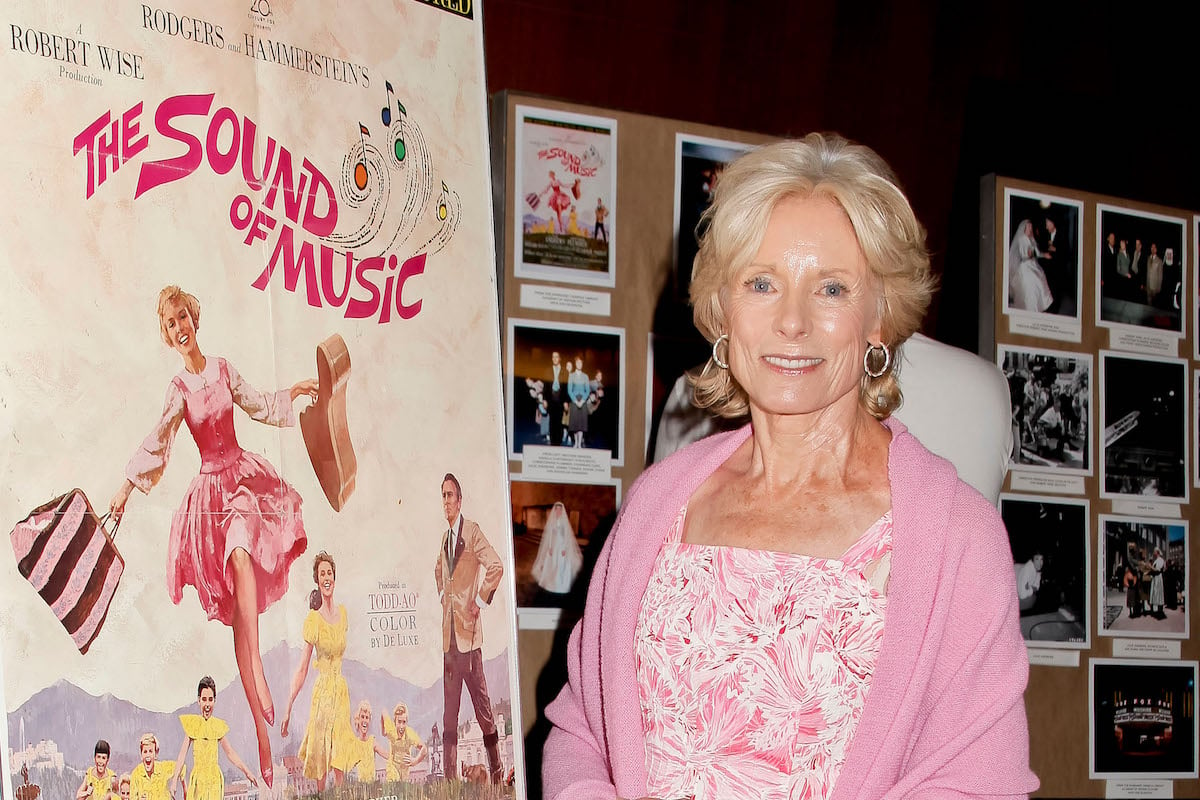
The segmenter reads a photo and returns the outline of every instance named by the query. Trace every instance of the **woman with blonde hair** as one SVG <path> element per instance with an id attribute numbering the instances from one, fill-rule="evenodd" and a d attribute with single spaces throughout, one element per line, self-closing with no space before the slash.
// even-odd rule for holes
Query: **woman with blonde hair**
<path id="1" fill-rule="evenodd" d="M 697 327 L 713 342 L 712 359 L 695 381 L 696 401 L 724 416 L 749 419 L 741 429 L 703 439 L 648 469 L 633 485 L 594 571 L 585 610 L 568 643 L 568 685 L 545 712 L 552 724 L 543 759 L 543 787 L 548 800 L 603 798 L 863 798 L 933 796 L 1023 796 L 1038 786 L 1030 771 L 1023 697 L 1028 665 L 1018 620 L 1007 535 L 996 510 L 890 416 L 902 400 L 896 367 L 902 346 L 920 325 L 933 289 L 923 231 L 888 166 L 872 150 L 835 136 L 814 135 L 753 150 L 723 171 L 694 264 L 691 293 Z"/>
<path id="2" fill-rule="evenodd" d="M 147 494 L 164 473 L 178 428 L 185 422 L 201 454 L 200 474 L 193 480 L 171 522 L 167 576 L 168 593 L 175 604 L 181 603 L 184 586 L 192 586 L 208 618 L 231 627 L 235 659 L 256 732 L 261 775 L 269 788 L 272 783 L 272 761 L 268 727 L 274 723 L 274 703 L 263 670 L 259 642 L 259 615 L 286 593 L 290 565 L 305 551 L 307 542 L 301 510 L 301 497 L 265 458 L 238 445 L 233 410 L 236 404 L 256 422 L 280 427 L 296 425 L 292 403 L 301 396 L 317 397 L 318 381 L 310 378 L 273 393 L 262 393 L 245 381 L 231 363 L 220 357 L 206 357 L 199 346 L 200 304 L 196 297 L 171 284 L 160 291 L 157 308 L 160 338 L 181 357 L 183 367 L 169 384 L 161 417 L 125 467 L 125 479 L 109 504 L 113 517 L 120 519 L 134 487 Z"/>

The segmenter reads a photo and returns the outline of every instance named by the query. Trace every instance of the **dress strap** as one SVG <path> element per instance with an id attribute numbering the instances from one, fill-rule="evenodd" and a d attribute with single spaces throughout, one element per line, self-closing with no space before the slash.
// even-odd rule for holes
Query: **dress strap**
<path id="1" fill-rule="evenodd" d="M 681 543 L 687 511 L 687 503 L 685 502 L 676 517 L 669 530 L 664 543 Z"/>
<path id="2" fill-rule="evenodd" d="M 891 552 L 892 514 L 890 508 L 867 529 L 851 547 L 842 555 L 841 561 L 847 565 L 859 568 L 879 560 Z"/>

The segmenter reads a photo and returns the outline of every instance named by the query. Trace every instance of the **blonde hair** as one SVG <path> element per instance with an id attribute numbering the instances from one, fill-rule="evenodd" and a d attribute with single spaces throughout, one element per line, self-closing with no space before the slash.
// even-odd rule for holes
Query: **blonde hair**
<path id="1" fill-rule="evenodd" d="M 364 699 L 358 705 L 356 709 L 356 716 L 361 713 L 365 710 L 370 717 L 372 710 L 372 706 L 368 700 Z"/>
<path id="2" fill-rule="evenodd" d="M 160 328 L 160 335 L 167 347 L 174 347 L 174 342 L 168 333 L 163 317 L 168 306 L 177 302 L 182 303 L 187 309 L 191 317 L 194 329 L 198 331 L 200 324 L 200 305 L 198 299 L 193 295 L 184 291 L 178 285 L 169 285 L 160 290 L 157 307 L 157 311 Z"/>
<path id="3" fill-rule="evenodd" d="M 936 283 L 931 273 L 924 231 L 890 168 L 875 151 L 834 134 L 812 133 L 800 140 L 774 143 L 749 152 L 726 167 L 716 185 L 713 203 L 704 213 L 700 225 L 704 230 L 694 262 L 690 292 L 695 325 L 713 343 L 728 329 L 721 298 L 733 275 L 752 261 L 762 241 L 771 214 L 781 201 L 795 197 L 824 197 L 836 203 L 847 215 L 870 272 L 879 284 L 882 341 L 892 353 L 890 368 L 876 379 L 863 374 L 859 400 L 874 417 L 884 419 L 899 406 L 902 398 L 897 374 L 901 345 L 918 329 L 928 307 Z M 729 371 L 709 362 L 698 375 L 691 376 L 697 405 L 727 418 L 748 414 L 750 399 Z"/>
<path id="4" fill-rule="evenodd" d="M 118 792 L 120 787 L 131 783 L 131 773 L 124 773 L 120 775 L 118 786 Z"/>
<path id="5" fill-rule="evenodd" d="M 139 750 L 146 745 L 149 744 L 153 745 L 156 755 L 159 751 L 159 744 L 153 733 L 144 733 L 139 740 Z"/>
<path id="6" fill-rule="evenodd" d="M 402 700 L 395 705 L 393 712 L 393 717 L 398 713 L 402 711 L 407 715 L 409 710 L 406 704 Z"/>

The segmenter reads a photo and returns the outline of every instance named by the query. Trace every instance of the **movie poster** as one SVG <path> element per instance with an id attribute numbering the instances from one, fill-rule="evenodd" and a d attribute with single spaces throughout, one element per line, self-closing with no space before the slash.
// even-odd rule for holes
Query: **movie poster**
<path id="1" fill-rule="evenodd" d="M 481 12 L 470 0 L 329 6 L 245 0 L 157 5 L 113 0 L 91 4 L 6 3 L 0 99 L 11 118 L 0 137 L 4 212 L 0 217 L 0 513 L 12 544 L 0 558 L 6 792 L 22 797 L 253 797 L 444 797 L 447 777 L 469 781 L 461 797 L 524 797 L 516 670 L 513 564 L 501 393 Z"/>
<path id="2" fill-rule="evenodd" d="M 612 119 L 517 105 L 517 169 L 513 219 L 515 227 L 515 277 L 615 287 L 616 180 L 617 122 Z"/>

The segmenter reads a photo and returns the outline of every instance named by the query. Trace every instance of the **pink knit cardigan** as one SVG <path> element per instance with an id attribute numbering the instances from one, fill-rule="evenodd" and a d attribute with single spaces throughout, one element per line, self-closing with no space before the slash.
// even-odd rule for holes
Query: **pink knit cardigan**
<path id="1" fill-rule="evenodd" d="M 1028 766 L 1028 736 L 1023 697 L 1029 667 L 1019 625 L 1011 555 L 1005 530 L 995 508 L 958 478 L 951 463 L 929 452 L 896 420 L 886 421 L 893 435 L 888 462 L 894 530 L 883 642 L 865 706 L 832 796 L 836 800 L 851 798 L 1025 798 L 1039 784 Z M 547 800 L 608 800 L 646 795 L 645 748 L 634 652 L 635 629 L 643 596 L 662 542 L 675 515 L 696 489 L 750 436 L 749 426 L 696 443 L 647 470 L 632 486 L 594 572 L 583 617 L 568 641 L 568 684 L 545 711 L 553 726 L 544 749 L 543 788 Z"/>

